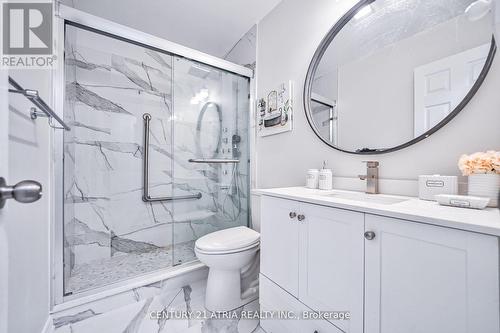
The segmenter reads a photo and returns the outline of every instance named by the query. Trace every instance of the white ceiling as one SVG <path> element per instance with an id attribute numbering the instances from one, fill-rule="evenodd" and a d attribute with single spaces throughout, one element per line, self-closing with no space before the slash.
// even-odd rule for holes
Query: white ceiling
<path id="1" fill-rule="evenodd" d="M 250 28 L 274 8 L 282 0 L 62 0 L 62 3 L 103 18 L 128 26 L 218 57 L 223 57 Z"/>

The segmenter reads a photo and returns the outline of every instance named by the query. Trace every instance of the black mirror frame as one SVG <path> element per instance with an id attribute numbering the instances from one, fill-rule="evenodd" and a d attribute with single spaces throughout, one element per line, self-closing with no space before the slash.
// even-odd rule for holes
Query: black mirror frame
<path id="1" fill-rule="evenodd" d="M 313 79 L 319 64 L 324 54 L 332 41 L 341 30 L 356 14 L 363 7 L 377 1 L 375 0 L 361 0 L 339 19 L 322 40 L 315 52 L 309 65 L 304 84 L 303 102 L 307 120 L 316 135 L 322 141 L 329 146 L 339 151 L 351 154 L 366 155 L 373 155 L 389 153 L 406 148 L 428 137 L 443 127 L 455 117 L 469 103 L 481 86 L 485 79 L 490 69 L 496 53 L 497 49 L 496 43 L 494 35 L 492 35 L 490 50 L 484 66 L 478 78 L 468 93 L 452 112 L 432 128 L 419 136 L 407 142 L 391 148 L 369 149 L 358 151 L 351 151 L 342 149 L 334 145 L 321 136 L 312 119 L 311 96 Z"/>

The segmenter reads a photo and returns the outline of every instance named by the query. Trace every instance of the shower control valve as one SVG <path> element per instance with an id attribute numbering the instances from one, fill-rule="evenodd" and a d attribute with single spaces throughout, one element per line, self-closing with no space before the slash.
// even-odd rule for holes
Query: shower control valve
<path id="1" fill-rule="evenodd" d="M 297 215 L 296 212 L 290 212 L 289 215 L 290 219 L 294 219 Z"/>

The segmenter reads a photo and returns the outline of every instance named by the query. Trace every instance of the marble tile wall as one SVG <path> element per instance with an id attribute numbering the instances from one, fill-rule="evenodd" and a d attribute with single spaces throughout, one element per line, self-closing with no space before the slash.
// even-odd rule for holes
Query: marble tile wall
<path id="1" fill-rule="evenodd" d="M 229 51 L 225 56 L 224 59 L 241 65 L 252 69 L 256 69 L 256 59 L 257 25 L 253 25 L 240 39 Z"/>
<path id="2" fill-rule="evenodd" d="M 131 277 L 194 260 L 193 244 L 197 238 L 209 232 L 248 223 L 248 80 L 236 75 L 202 65 L 186 59 L 153 51 L 136 45 L 71 26 L 66 26 L 65 62 L 66 82 L 64 119 L 73 129 L 64 135 L 64 277 L 66 294 L 104 286 Z M 202 192 L 201 200 L 148 203 L 142 201 L 143 116 L 146 112 L 152 115 L 150 142 L 150 195 L 155 196 L 174 196 Z M 241 163 L 234 165 L 194 164 L 187 162 L 191 158 L 214 157 L 223 158 L 240 157 Z M 200 120 L 200 112 L 205 102 L 216 102 L 221 111 L 222 119 L 208 113 Z M 192 100 L 201 90 L 209 93 L 197 101 Z M 239 138 L 236 150 L 232 144 Z"/>

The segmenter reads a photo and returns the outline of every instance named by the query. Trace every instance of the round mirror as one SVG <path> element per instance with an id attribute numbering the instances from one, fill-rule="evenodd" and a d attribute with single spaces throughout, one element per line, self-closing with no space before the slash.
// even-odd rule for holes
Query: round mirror
<path id="1" fill-rule="evenodd" d="M 412 0 L 366 0 L 360 2 L 337 22 L 320 44 L 309 67 L 305 82 L 304 101 L 307 118 L 311 126 L 320 139 L 335 149 L 350 153 L 365 154 L 386 153 L 404 148 L 427 137 L 442 127 L 461 111 L 474 95 L 487 75 L 496 51 L 494 32 L 494 0 L 436 0 L 432 1 Z"/>
<path id="2" fill-rule="evenodd" d="M 220 148 L 222 132 L 222 116 L 220 108 L 218 104 L 214 102 L 206 102 L 200 111 L 197 122 L 196 131 L 196 153 L 199 158 L 215 158 L 218 154 Z"/>

